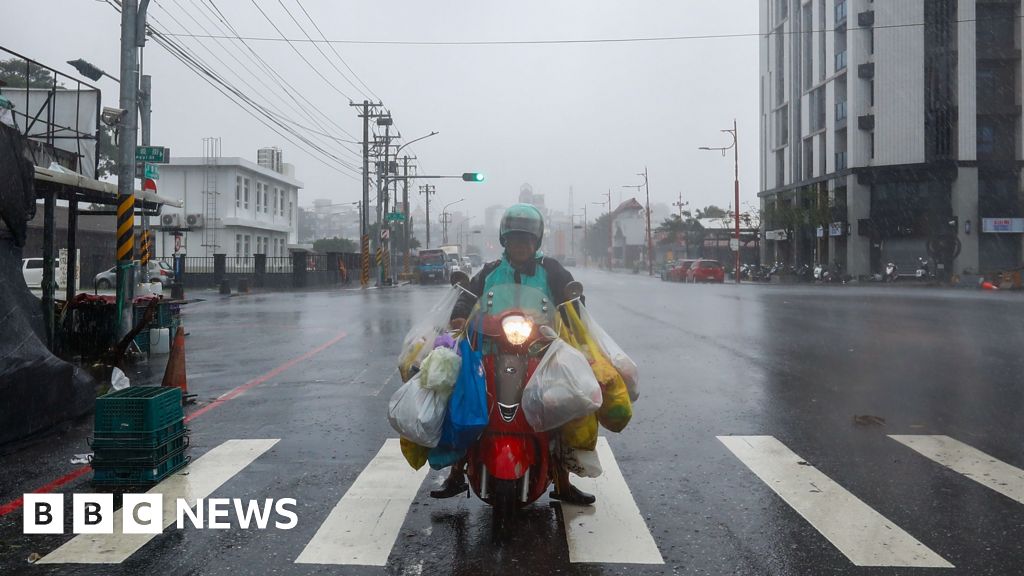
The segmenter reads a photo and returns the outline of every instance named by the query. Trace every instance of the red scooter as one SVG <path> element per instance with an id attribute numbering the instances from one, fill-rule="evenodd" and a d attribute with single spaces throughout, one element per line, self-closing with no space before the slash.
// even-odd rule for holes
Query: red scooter
<path id="1" fill-rule="evenodd" d="M 521 407 L 524 389 L 551 342 L 556 338 L 557 307 L 543 291 L 517 284 L 498 286 L 482 296 L 467 322 L 471 334 L 478 330 L 477 346 L 481 346 L 487 386 L 489 423 L 476 445 L 467 451 L 467 474 L 472 491 L 482 500 L 493 506 L 499 516 L 504 516 L 530 504 L 546 493 L 552 478 L 552 461 L 549 434 L 535 432 L 527 421 Z M 579 298 L 583 286 L 577 281 L 566 287 L 569 298 Z"/>

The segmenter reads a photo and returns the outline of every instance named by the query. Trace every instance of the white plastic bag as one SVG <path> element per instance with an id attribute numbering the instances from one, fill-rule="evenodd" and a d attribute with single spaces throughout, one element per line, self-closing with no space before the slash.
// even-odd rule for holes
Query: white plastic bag
<path id="1" fill-rule="evenodd" d="M 601 349 L 616 370 L 622 377 L 630 397 L 630 402 L 635 402 L 639 399 L 638 384 L 638 366 L 623 350 L 596 322 L 585 306 L 579 306 L 580 318 L 593 339 Z"/>
<path id="2" fill-rule="evenodd" d="M 523 414 L 533 429 L 539 432 L 555 429 L 571 421 L 596 411 L 602 405 L 602 394 L 600 386 L 585 356 L 562 339 L 556 339 L 549 347 L 524 389 L 522 403 Z"/>
<path id="3" fill-rule="evenodd" d="M 389 401 L 388 414 L 389 421 L 394 429 L 402 436 L 421 446 L 432 448 L 438 444 L 445 415 L 449 393 L 426 389 L 421 386 L 418 374 L 411 379 L 397 390 Z"/>
<path id="4" fill-rule="evenodd" d="M 446 347 L 434 348 L 421 363 L 419 378 L 420 384 L 423 388 L 440 392 L 450 393 L 453 389 L 461 368 L 462 358 L 453 350 Z"/>
<path id="5" fill-rule="evenodd" d="M 416 322 L 406 335 L 404 339 L 398 362 L 399 368 L 403 381 L 407 382 L 419 369 L 424 358 L 432 351 L 434 342 L 437 336 L 448 329 L 451 314 L 461 292 L 459 288 L 452 286 L 432 309 Z"/>
<path id="6" fill-rule="evenodd" d="M 563 444 L 562 453 L 562 463 L 565 467 L 567 471 L 584 478 L 596 478 L 603 474 L 603 469 L 596 451 L 582 450 L 573 448 Z"/>

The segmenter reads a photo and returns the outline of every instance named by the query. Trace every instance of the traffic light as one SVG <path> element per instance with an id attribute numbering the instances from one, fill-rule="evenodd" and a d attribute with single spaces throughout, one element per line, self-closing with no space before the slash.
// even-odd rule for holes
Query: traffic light
<path id="1" fill-rule="evenodd" d="M 482 173 L 472 172 L 466 172 L 468 173 L 463 173 L 462 178 L 464 181 L 471 182 L 482 182 L 486 179 Z"/>

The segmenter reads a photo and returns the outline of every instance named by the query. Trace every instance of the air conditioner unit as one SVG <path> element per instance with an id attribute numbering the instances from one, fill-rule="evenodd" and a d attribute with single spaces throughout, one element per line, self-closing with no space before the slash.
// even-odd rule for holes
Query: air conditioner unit
<path id="1" fill-rule="evenodd" d="M 202 214 L 189 214 L 186 218 L 186 223 L 189 228 L 202 228 L 204 225 L 204 218 Z"/>
<path id="2" fill-rule="evenodd" d="M 181 215 L 176 213 L 168 213 L 160 216 L 160 223 L 162 227 L 167 228 L 181 228 Z"/>

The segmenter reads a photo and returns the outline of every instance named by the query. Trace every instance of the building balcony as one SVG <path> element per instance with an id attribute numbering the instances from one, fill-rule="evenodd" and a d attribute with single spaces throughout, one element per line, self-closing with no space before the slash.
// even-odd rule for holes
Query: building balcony
<path id="1" fill-rule="evenodd" d="M 875 129 L 875 116 L 872 114 L 868 114 L 866 115 L 862 115 L 858 117 L 858 129 L 866 131 L 871 131 Z"/>
<path id="2" fill-rule="evenodd" d="M 875 13 L 872 9 L 867 11 L 863 11 L 858 14 L 858 26 L 862 28 L 869 28 L 874 26 L 875 20 Z"/>
<path id="3" fill-rule="evenodd" d="M 858 65 L 858 78 L 862 79 L 869 80 L 873 79 L 875 75 L 875 65 L 873 62 L 871 62 Z"/>
<path id="4" fill-rule="evenodd" d="M 838 2 L 835 6 L 835 24 L 838 26 L 846 22 L 848 18 L 848 4 L 846 0 Z"/>
<path id="5" fill-rule="evenodd" d="M 1011 45 L 1000 45 L 982 44 L 977 47 L 977 59 L 984 61 L 1006 61 L 1011 62 L 1021 60 L 1021 50 Z"/>
<path id="6" fill-rule="evenodd" d="M 835 71 L 838 73 L 842 71 L 847 69 L 848 63 L 848 52 L 844 50 L 835 54 Z"/>

